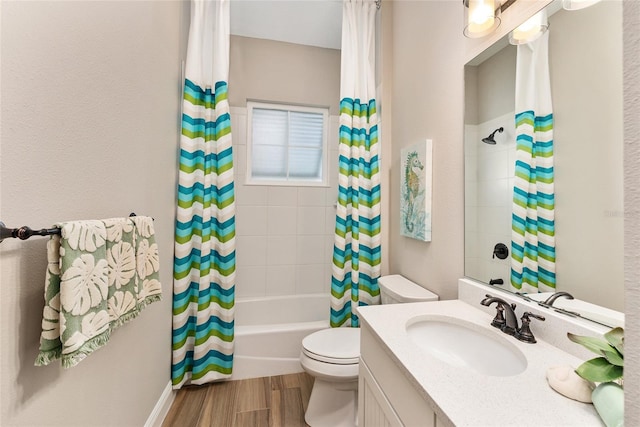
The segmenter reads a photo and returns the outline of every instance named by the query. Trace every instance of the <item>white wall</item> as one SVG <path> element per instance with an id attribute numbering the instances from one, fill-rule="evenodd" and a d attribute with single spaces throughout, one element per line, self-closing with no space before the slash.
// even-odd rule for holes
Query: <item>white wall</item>
<path id="1" fill-rule="evenodd" d="M 231 36 L 230 57 L 229 100 L 231 106 L 245 107 L 247 100 L 255 100 L 330 107 L 330 114 L 339 115 L 340 63 L 341 54 L 340 50 L 238 36 Z"/>
<path id="2" fill-rule="evenodd" d="M 180 2 L 104 2 L 2 2 L 1 56 L 2 82 L 0 217 L 8 226 L 48 227 L 58 221 L 126 216 L 131 212 L 154 216 L 160 255 L 164 301 L 148 306 L 138 318 L 114 331 L 109 343 L 73 368 L 64 371 L 57 362 L 45 367 L 33 367 L 38 348 L 42 314 L 46 255 L 46 238 L 36 237 L 26 241 L 10 239 L 0 243 L 0 288 L 1 426 L 142 426 L 170 379 L 172 266 L 180 92 Z"/>
<path id="3" fill-rule="evenodd" d="M 340 78 L 340 50 L 234 36 L 231 40 L 230 82 L 229 86 L 234 144 L 234 165 L 237 211 L 237 264 L 236 297 L 241 298 L 330 292 L 331 271 L 336 211 L 334 205 L 337 199 L 338 165 L 338 109 Z M 330 181 L 328 187 L 313 187 L 246 185 L 247 148 L 246 144 L 247 124 L 246 99 L 331 107 L 328 134 L 329 161 L 328 170 Z"/>
<path id="4" fill-rule="evenodd" d="M 477 87 L 477 101 L 478 105 L 477 122 L 479 123 L 488 121 L 504 114 L 515 110 L 515 65 L 517 48 L 512 45 L 508 45 L 477 67 L 478 78 Z M 474 123 L 467 121 L 465 116 L 465 123 Z"/>
<path id="5" fill-rule="evenodd" d="M 399 273 L 433 291 L 443 299 L 454 299 L 457 294 L 457 279 L 463 275 L 464 252 L 463 147 L 463 75 L 464 41 L 461 28 L 462 11 L 457 1 L 396 1 L 383 3 L 382 14 L 391 13 L 391 31 L 383 31 L 383 37 L 391 39 L 392 54 L 384 54 L 384 74 L 391 73 L 393 110 L 391 116 L 393 126 L 391 130 L 392 152 L 387 165 L 390 170 L 390 226 L 390 273 Z M 427 138 L 433 139 L 432 241 L 427 243 L 400 236 L 400 150 Z"/>

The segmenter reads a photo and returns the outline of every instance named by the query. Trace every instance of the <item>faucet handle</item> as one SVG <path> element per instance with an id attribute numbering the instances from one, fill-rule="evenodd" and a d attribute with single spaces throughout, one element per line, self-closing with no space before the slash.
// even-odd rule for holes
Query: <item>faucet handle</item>
<path id="1" fill-rule="evenodd" d="M 504 308 L 501 304 L 497 304 L 496 309 L 496 314 L 494 318 L 491 323 L 491 326 L 496 327 L 494 328 L 502 329 L 506 323 L 504 316 Z"/>
<path id="2" fill-rule="evenodd" d="M 506 326 L 506 321 L 504 315 L 504 307 L 505 301 L 499 298 L 494 297 L 489 294 L 485 294 L 486 298 L 481 301 L 481 305 L 488 306 L 494 302 L 496 302 L 496 314 L 494 318 L 490 325 L 501 330 Z"/>
<path id="3" fill-rule="evenodd" d="M 516 332 L 515 337 L 519 340 L 528 343 L 536 343 L 536 340 L 530 329 L 530 318 L 534 318 L 544 322 L 545 317 L 531 313 L 532 312 L 524 312 L 521 321 L 521 327 Z"/>
<path id="4" fill-rule="evenodd" d="M 534 318 L 539 320 L 541 321 L 545 321 L 545 317 L 543 316 L 534 314 L 530 312 L 524 312 L 522 317 L 521 320 L 525 321 L 530 322 L 530 318 Z"/>

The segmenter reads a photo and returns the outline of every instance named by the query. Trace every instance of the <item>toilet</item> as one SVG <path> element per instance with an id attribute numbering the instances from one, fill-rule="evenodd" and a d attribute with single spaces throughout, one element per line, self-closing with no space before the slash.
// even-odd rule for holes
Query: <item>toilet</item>
<path id="1" fill-rule="evenodd" d="M 305 422 L 312 427 L 352 427 L 357 425 L 357 397 L 360 348 L 360 328 L 328 328 L 311 334 L 303 338 L 300 359 L 303 369 L 315 379 L 308 407 L 305 413 Z M 434 301 L 439 300 L 437 295 L 398 274 L 378 278 L 382 304 Z"/>

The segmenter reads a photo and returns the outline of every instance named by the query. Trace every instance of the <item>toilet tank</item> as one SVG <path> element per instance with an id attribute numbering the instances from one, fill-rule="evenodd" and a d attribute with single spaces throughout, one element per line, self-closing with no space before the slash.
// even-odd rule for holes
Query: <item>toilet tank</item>
<path id="1" fill-rule="evenodd" d="M 381 276 L 378 280 L 378 284 L 380 288 L 381 300 L 381 304 L 390 304 L 416 302 L 433 301 L 439 300 L 439 296 L 400 275 Z"/>

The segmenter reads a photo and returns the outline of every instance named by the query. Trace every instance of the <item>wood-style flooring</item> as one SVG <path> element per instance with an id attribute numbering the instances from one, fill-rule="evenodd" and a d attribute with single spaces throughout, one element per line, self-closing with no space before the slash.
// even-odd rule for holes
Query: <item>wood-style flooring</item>
<path id="1" fill-rule="evenodd" d="M 313 384 L 313 377 L 304 372 L 294 374 L 252 379 L 220 382 L 202 386 L 190 386 L 180 389 L 163 423 L 163 427 L 302 427 L 307 426 L 304 420 L 304 413 L 307 407 Z"/>

